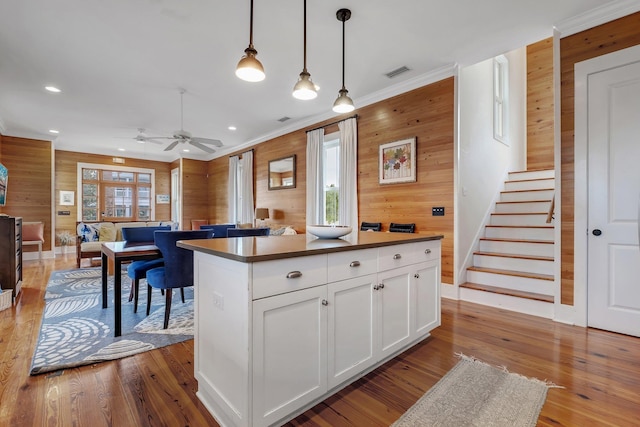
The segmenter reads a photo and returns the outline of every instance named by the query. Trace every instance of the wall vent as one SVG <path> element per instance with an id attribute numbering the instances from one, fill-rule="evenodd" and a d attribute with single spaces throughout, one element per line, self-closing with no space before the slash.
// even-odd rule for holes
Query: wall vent
<path id="1" fill-rule="evenodd" d="M 389 78 L 393 78 L 397 76 L 410 70 L 408 67 L 404 66 L 403 66 L 384 74 Z"/>
<path id="2" fill-rule="evenodd" d="M 284 122 L 290 120 L 290 117 L 285 116 L 279 119 L 277 120 L 280 122 Z"/>

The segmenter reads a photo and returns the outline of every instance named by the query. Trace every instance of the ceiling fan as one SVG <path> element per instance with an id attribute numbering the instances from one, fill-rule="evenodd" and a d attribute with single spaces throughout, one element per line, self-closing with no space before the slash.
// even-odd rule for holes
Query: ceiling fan
<path id="1" fill-rule="evenodd" d="M 217 139 L 212 139 L 197 137 L 193 137 L 190 132 L 185 131 L 183 128 L 183 96 L 186 91 L 184 89 L 180 89 L 181 101 L 181 126 L 180 130 L 173 132 L 173 136 L 163 137 L 150 137 L 144 134 L 144 129 L 140 128 L 138 129 L 139 133 L 134 139 L 139 142 L 145 142 L 147 141 L 155 143 L 162 143 L 158 139 L 173 139 L 174 141 L 169 144 L 163 151 L 169 151 L 173 149 L 180 143 L 187 143 L 196 147 L 208 153 L 213 153 L 217 151 L 208 145 L 212 145 L 216 147 L 222 147 L 223 145 L 221 141 Z"/>

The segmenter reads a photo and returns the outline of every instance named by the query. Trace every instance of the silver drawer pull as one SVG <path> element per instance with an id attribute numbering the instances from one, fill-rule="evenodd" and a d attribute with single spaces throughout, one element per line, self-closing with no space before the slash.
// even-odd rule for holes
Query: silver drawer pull
<path id="1" fill-rule="evenodd" d="M 350 263 L 350 267 L 358 267 L 360 266 L 360 262 L 358 261 L 353 261 Z"/>
<path id="2" fill-rule="evenodd" d="M 288 273 L 286 277 L 287 278 L 289 279 L 298 278 L 302 276 L 302 273 L 299 271 L 292 271 Z"/>
<path id="3" fill-rule="evenodd" d="M 426 249 L 425 252 L 426 255 L 431 254 L 431 249 Z"/>
<path id="4" fill-rule="evenodd" d="M 401 259 L 401 254 L 395 254 L 393 257 L 394 261 L 395 260 Z"/>

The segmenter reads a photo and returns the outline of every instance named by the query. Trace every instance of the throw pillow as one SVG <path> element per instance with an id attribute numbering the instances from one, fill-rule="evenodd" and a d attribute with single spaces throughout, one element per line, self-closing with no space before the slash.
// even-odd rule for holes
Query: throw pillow
<path id="1" fill-rule="evenodd" d="M 111 224 L 102 224 L 99 229 L 99 241 L 112 242 L 116 240 L 116 231 L 115 227 Z"/>
<path id="2" fill-rule="evenodd" d="M 99 241 L 99 227 L 95 224 L 90 224 L 80 222 L 77 227 L 77 233 L 81 238 L 81 242 L 84 243 L 88 242 Z"/>

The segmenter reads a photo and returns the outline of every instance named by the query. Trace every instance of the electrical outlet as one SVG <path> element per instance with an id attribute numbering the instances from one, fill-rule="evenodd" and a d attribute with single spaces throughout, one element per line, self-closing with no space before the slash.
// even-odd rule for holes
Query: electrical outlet
<path id="1" fill-rule="evenodd" d="M 224 296 L 216 292 L 213 292 L 213 305 L 221 310 L 224 310 Z"/>
<path id="2" fill-rule="evenodd" d="M 445 208 L 443 207 L 432 207 L 432 216 L 445 216 Z"/>

